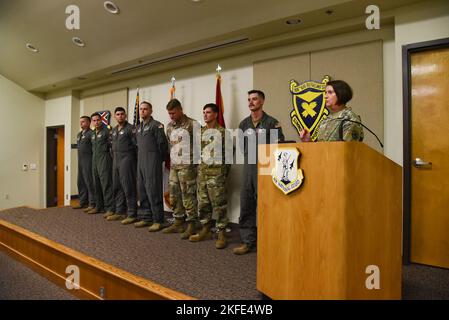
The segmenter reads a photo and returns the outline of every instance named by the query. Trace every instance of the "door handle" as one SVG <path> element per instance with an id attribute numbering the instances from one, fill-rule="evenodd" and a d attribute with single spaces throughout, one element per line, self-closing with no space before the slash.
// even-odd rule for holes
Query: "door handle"
<path id="1" fill-rule="evenodd" d="M 425 161 L 419 158 L 417 158 L 413 161 L 413 165 L 417 168 L 431 168 L 433 163 Z"/>

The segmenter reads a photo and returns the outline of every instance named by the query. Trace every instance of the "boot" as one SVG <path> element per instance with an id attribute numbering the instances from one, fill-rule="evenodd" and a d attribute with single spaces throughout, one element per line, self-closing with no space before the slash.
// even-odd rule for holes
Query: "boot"
<path id="1" fill-rule="evenodd" d="M 201 231 L 197 234 L 192 235 L 189 237 L 189 241 L 194 242 L 202 241 L 211 239 L 212 237 L 211 227 L 209 223 L 203 225 Z"/>
<path id="2" fill-rule="evenodd" d="M 127 215 L 121 214 L 114 214 L 109 216 L 105 219 L 108 221 L 120 221 L 126 219 Z"/>
<path id="3" fill-rule="evenodd" d="M 132 217 L 128 216 L 127 218 L 121 221 L 121 224 L 126 225 L 133 223 L 137 221 L 137 218 L 136 217 Z"/>
<path id="4" fill-rule="evenodd" d="M 149 232 L 156 232 L 162 229 L 162 225 L 159 223 L 153 223 L 148 229 Z"/>
<path id="5" fill-rule="evenodd" d="M 247 244 L 242 244 L 242 245 L 233 249 L 233 253 L 239 255 L 243 255 L 248 253 L 252 250 L 251 249 Z"/>
<path id="6" fill-rule="evenodd" d="M 88 214 L 95 214 L 100 213 L 105 211 L 101 210 L 100 210 L 96 208 L 92 208 L 94 209 L 87 211 Z M 114 214 L 113 212 L 112 214 Z"/>
<path id="7" fill-rule="evenodd" d="M 141 220 L 143 221 L 141 221 L 134 223 L 134 227 L 139 228 L 147 227 L 152 225 L 152 222 Z"/>
<path id="8" fill-rule="evenodd" d="M 187 227 L 186 231 L 181 234 L 181 239 L 186 240 L 184 239 L 189 239 L 189 237 L 193 235 L 195 231 L 195 223 L 193 222 L 189 222 Z"/>
<path id="9" fill-rule="evenodd" d="M 87 213 L 89 211 L 94 209 L 96 207 L 90 206 L 89 206 L 86 208 L 82 210 Z"/>
<path id="10" fill-rule="evenodd" d="M 105 217 L 105 219 L 109 217 L 110 216 L 114 215 L 115 213 L 111 211 L 106 212 L 103 216 L 104 219 Z"/>
<path id="11" fill-rule="evenodd" d="M 162 233 L 166 234 L 175 233 L 180 233 L 184 232 L 184 229 L 183 224 L 184 220 L 182 219 L 175 219 L 175 222 L 170 226 L 164 229 L 163 229 Z"/>
<path id="12" fill-rule="evenodd" d="M 215 244 L 215 245 L 217 249 L 222 249 L 226 247 L 227 245 L 227 238 L 225 229 L 220 229 L 218 234 L 218 238 Z"/>
<path id="13" fill-rule="evenodd" d="M 72 209 L 85 209 L 88 207 L 84 206 L 83 206 L 79 204 L 74 206 L 73 205 Z"/>

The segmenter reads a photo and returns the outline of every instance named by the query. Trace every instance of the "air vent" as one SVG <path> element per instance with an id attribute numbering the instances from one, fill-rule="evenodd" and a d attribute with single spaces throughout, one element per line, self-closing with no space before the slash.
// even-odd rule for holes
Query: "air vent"
<path id="1" fill-rule="evenodd" d="M 240 44 L 251 40 L 247 37 L 245 38 L 241 38 L 232 40 L 228 40 L 225 42 L 216 43 L 214 44 L 192 50 L 180 52 L 173 55 L 148 61 L 144 61 L 140 63 L 113 71 L 107 74 L 112 75 L 116 75 L 141 69 L 149 67 L 158 64 L 167 62 L 189 56 L 230 46 Z"/>

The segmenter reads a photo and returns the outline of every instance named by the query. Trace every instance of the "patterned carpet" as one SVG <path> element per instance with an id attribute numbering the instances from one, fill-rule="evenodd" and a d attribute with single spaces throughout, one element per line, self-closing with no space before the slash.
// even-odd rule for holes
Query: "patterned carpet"
<path id="1" fill-rule="evenodd" d="M 68 208 L 54 208 L 39 210 L 22 207 L 0 212 L 0 218 L 69 247 L 172 289 L 200 299 L 208 299 L 259 300 L 265 297 L 256 290 L 256 253 L 240 256 L 232 255 L 232 248 L 239 244 L 238 226 L 231 224 L 230 246 L 223 250 L 215 249 L 213 240 L 197 243 L 181 240 L 178 234 L 167 235 L 160 233 L 150 233 L 146 229 L 137 229 L 132 226 L 123 226 L 118 222 L 107 222 L 99 215 L 88 215 L 79 210 Z M 0 299 L 71 299 L 63 289 L 54 288 L 53 284 L 4 255 L 0 255 L 0 286 L 8 290 L 0 290 Z M 403 266 L 403 299 L 449 299 L 449 270 L 419 265 Z M 27 291 L 28 286 L 36 289 Z M 18 276 L 22 271 L 26 276 Z"/>

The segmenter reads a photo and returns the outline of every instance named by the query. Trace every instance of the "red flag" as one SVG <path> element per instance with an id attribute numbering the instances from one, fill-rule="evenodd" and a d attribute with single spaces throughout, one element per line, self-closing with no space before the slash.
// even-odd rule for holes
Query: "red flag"
<path id="1" fill-rule="evenodd" d="M 218 115 L 218 124 L 224 128 L 226 127 L 224 117 L 224 108 L 222 95 L 221 90 L 221 78 L 220 74 L 217 74 L 216 91 L 216 102 L 215 102 L 218 107 L 219 110 Z"/>

